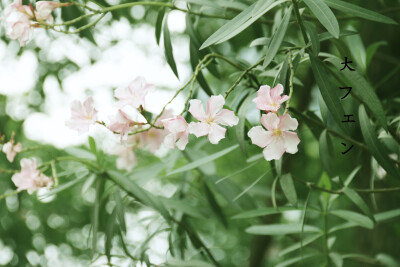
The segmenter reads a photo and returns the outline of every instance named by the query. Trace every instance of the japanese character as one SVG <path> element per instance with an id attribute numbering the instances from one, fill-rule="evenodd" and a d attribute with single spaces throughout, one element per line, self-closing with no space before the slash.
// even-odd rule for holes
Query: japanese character
<path id="1" fill-rule="evenodd" d="M 341 70 L 341 71 L 345 69 L 346 67 L 351 71 L 355 71 L 355 69 L 351 68 L 348 64 L 353 62 L 351 61 L 347 61 L 348 59 L 349 58 L 345 57 L 345 62 L 340 63 L 345 65 Z"/>
<path id="2" fill-rule="evenodd" d="M 353 147 L 353 145 L 351 145 L 350 148 L 343 152 L 341 152 L 343 155 L 350 151 Z M 342 145 L 346 147 L 347 145 L 345 143 L 341 143 Z"/>
<path id="3" fill-rule="evenodd" d="M 346 90 L 347 88 L 348 92 L 347 91 L 346 95 L 345 95 L 340 99 L 343 99 L 347 97 L 350 93 L 352 89 L 352 87 L 340 87 L 341 90 Z"/>
<path id="4" fill-rule="evenodd" d="M 355 120 L 351 120 L 350 118 L 354 115 L 353 114 L 349 115 L 343 115 L 348 118 L 347 119 L 346 121 L 341 121 L 344 122 L 355 122 Z"/>

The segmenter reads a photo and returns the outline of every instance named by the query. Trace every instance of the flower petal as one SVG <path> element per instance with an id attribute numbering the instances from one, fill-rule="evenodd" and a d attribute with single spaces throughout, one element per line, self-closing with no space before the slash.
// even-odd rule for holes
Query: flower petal
<path id="1" fill-rule="evenodd" d="M 206 116 L 204 110 L 204 108 L 201 101 L 196 99 L 192 99 L 194 100 L 190 100 L 189 103 L 190 104 L 189 111 L 192 115 L 194 117 L 198 120 L 200 121 L 204 121 Z"/>
<path id="2" fill-rule="evenodd" d="M 271 133 L 266 131 L 260 126 L 256 126 L 256 127 L 251 128 L 249 132 L 248 131 L 248 135 L 252 141 L 252 143 L 262 148 L 266 147 L 272 140 L 271 137 Z"/>
<path id="3" fill-rule="evenodd" d="M 253 99 L 253 102 L 255 102 L 257 106 L 257 109 L 262 110 L 269 110 L 268 107 L 268 106 L 272 101 L 270 95 L 270 87 L 267 85 L 262 85 L 257 92 L 257 97 Z"/>
<path id="4" fill-rule="evenodd" d="M 225 109 L 224 109 L 216 115 L 215 118 L 214 122 L 217 123 L 227 126 L 233 126 L 238 124 L 239 120 L 240 119 L 236 116 L 235 115 L 233 111 Z"/>
<path id="5" fill-rule="evenodd" d="M 175 133 L 171 133 L 169 134 L 164 138 L 164 142 L 163 142 L 165 146 L 165 147 L 170 148 L 175 148 L 176 140 L 176 135 Z"/>
<path id="6" fill-rule="evenodd" d="M 282 98 L 280 97 L 283 92 L 284 88 L 283 88 L 282 84 L 279 84 L 277 85 L 273 88 L 272 88 L 270 92 L 271 96 L 272 99 L 275 100 Z"/>
<path id="7" fill-rule="evenodd" d="M 215 118 L 216 114 L 222 109 L 224 104 L 225 104 L 225 100 L 223 96 L 221 95 L 217 95 L 219 96 L 211 96 L 207 103 L 207 106 L 206 113 L 208 117 Z"/>
<path id="8" fill-rule="evenodd" d="M 182 134 L 179 139 L 176 143 L 177 148 L 181 150 L 184 150 L 189 141 L 188 137 L 188 133 L 187 132 L 183 134 Z"/>
<path id="9" fill-rule="evenodd" d="M 294 132 L 285 131 L 284 133 L 283 131 L 283 137 L 284 145 L 286 149 L 286 152 L 293 154 L 297 152 L 298 150 L 297 145 L 299 144 L 300 140 L 298 137 L 298 135 Z"/>
<path id="10" fill-rule="evenodd" d="M 188 126 L 188 125 L 185 119 L 181 116 L 171 118 L 162 120 L 162 122 L 165 128 L 166 129 L 171 132 L 173 133 L 177 133 L 186 131 Z"/>
<path id="11" fill-rule="evenodd" d="M 210 128 L 209 124 L 201 122 L 191 122 L 188 127 L 188 132 L 195 135 L 197 137 L 204 136 L 208 134 L 210 130 Z"/>
<path id="12" fill-rule="evenodd" d="M 279 160 L 282 156 L 285 151 L 285 147 L 282 138 L 276 137 L 272 139 L 272 141 L 263 151 L 264 158 L 268 161 L 275 159 L 275 160 Z"/>
<path id="13" fill-rule="evenodd" d="M 271 112 L 267 114 L 263 114 L 261 118 L 261 122 L 262 124 L 267 130 L 272 131 L 278 128 L 280 120 L 276 114 Z"/>
<path id="14" fill-rule="evenodd" d="M 279 126 L 278 126 L 281 131 L 294 130 L 296 130 L 298 126 L 298 122 L 295 118 L 291 118 L 289 114 L 284 114 L 286 115 L 280 116 L 279 120 L 280 118 Z"/>
<path id="15" fill-rule="evenodd" d="M 225 138 L 225 135 L 226 129 L 222 127 L 215 123 L 210 124 L 210 128 L 208 136 L 210 143 L 214 144 L 218 144 L 218 143 L 221 139 Z"/>

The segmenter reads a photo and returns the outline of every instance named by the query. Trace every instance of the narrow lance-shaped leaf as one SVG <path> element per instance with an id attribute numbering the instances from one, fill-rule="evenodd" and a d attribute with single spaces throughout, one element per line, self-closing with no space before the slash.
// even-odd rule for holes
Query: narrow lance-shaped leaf
<path id="1" fill-rule="evenodd" d="M 305 22 L 305 27 L 310 37 L 312 48 L 312 50 L 313 54 L 317 56 L 319 54 L 320 50 L 320 40 L 319 40 L 316 28 L 314 24 L 310 22 L 306 21 Z"/>
<path id="2" fill-rule="evenodd" d="M 164 41 L 164 45 L 166 60 L 169 65 L 177 78 L 179 79 L 179 78 L 177 67 L 174 58 L 173 53 L 173 49 L 171 41 L 170 34 L 168 26 L 168 21 L 166 17 L 163 29 Z"/>
<path id="3" fill-rule="evenodd" d="M 266 57 L 263 64 L 263 68 L 266 68 L 271 62 L 275 56 L 278 51 L 280 47 L 286 32 L 288 26 L 292 11 L 292 6 L 291 6 L 286 10 L 285 14 L 276 31 L 272 37 L 270 42 L 266 53 Z"/>
<path id="4" fill-rule="evenodd" d="M 372 112 L 377 119 L 381 126 L 387 130 L 387 122 L 385 114 L 383 107 L 376 94 L 374 89 L 364 77 L 356 70 L 354 71 L 343 71 L 341 72 L 346 78 L 352 87 L 351 93 L 355 95 L 359 99 L 361 100 L 363 104 L 367 106 Z M 326 60 L 333 64 L 337 68 L 341 68 L 342 64 L 340 59 L 336 58 L 330 58 Z"/>
<path id="5" fill-rule="evenodd" d="M 242 151 L 247 158 L 246 142 L 245 139 L 246 137 L 245 132 L 245 128 L 246 116 L 248 108 L 254 96 L 253 94 L 249 94 L 245 99 L 241 105 L 238 111 L 239 122 L 237 126 L 236 127 L 236 134 L 239 145 Z"/>
<path id="6" fill-rule="evenodd" d="M 391 160 L 388 155 L 389 154 L 386 148 L 378 139 L 375 130 L 370 121 L 363 105 L 360 105 L 359 110 L 359 117 L 362 135 L 371 153 L 377 161 L 387 172 L 389 174 L 394 177 L 400 177 L 400 173 L 399 169 L 395 167 L 394 163 Z"/>
<path id="7" fill-rule="evenodd" d="M 388 24 L 397 24 L 397 22 L 390 18 L 373 11 L 366 9 L 350 3 L 344 1 L 336 0 L 322 0 L 330 7 L 355 16 L 369 20 Z"/>
<path id="8" fill-rule="evenodd" d="M 373 229 L 374 223 L 371 219 L 366 216 L 363 215 L 352 211 L 344 210 L 333 210 L 335 211 L 330 211 L 330 214 L 332 214 L 348 221 L 353 222 L 359 225 L 368 229 Z"/>
<path id="9" fill-rule="evenodd" d="M 289 173 L 282 175 L 279 180 L 280 182 L 280 184 L 284 194 L 288 200 L 292 205 L 296 207 L 297 205 L 297 195 L 296 191 L 291 174 Z"/>
<path id="10" fill-rule="evenodd" d="M 228 222 L 225 215 L 223 210 L 217 201 L 213 193 L 209 187 L 206 182 L 203 182 L 203 185 L 206 198 L 213 212 L 217 215 L 218 219 L 222 222 L 225 227 L 229 226 L 228 225 Z"/>
<path id="11" fill-rule="evenodd" d="M 322 1 L 320 0 L 304 0 L 305 4 L 309 7 L 312 12 L 317 18 L 320 22 L 335 38 L 339 38 L 339 25 L 335 16 L 328 6 Z"/>
<path id="12" fill-rule="evenodd" d="M 375 221 L 375 219 L 369 207 L 368 206 L 358 193 L 352 189 L 348 187 L 346 187 L 343 189 L 343 193 L 355 204 L 359 207 L 361 211 L 363 211 L 374 223 Z"/>
<path id="13" fill-rule="evenodd" d="M 266 13 L 274 7 L 286 2 L 286 0 L 281 0 L 275 1 L 271 0 L 267 0 L 262 6 L 259 11 L 253 14 L 253 10 L 258 2 L 254 3 L 239 14 L 234 18 L 220 28 L 207 39 L 202 45 L 199 49 L 203 49 L 209 46 L 214 44 L 218 44 L 228 40 L 232 38 L 244 30 Z M 264 0 L 258 0 L 261 1 L 266 1 Z"/>
<path id="14" fill-rule="evenodd" d="M 322 97 L 333 117 L 338 126 L 341 127 L 348 135 L 349 131 L 347 124 L 342 122 L 345 113 L 338 97 L 335 90 L 338 90 L 332 84 L 323 64 L 317 56 L 310 54 L 310 58 L 312 70 L 315 77 L 316 82 L 320 90 Z"/>
<path id="15" fill-rule="evenodd" d="M 161 33 L 162 27 L 162 23 L 164 18 L 165 12 L 165 8 L 161 8 L 158 13 L 155 26 L 155 35 L 157 44 L 159 44 Z"/>
<path id="16" fill-rule="evenodd" d="M 112 242 L 114 235 L 114 229 L 116 218 L 116 216 L 117 212 L 115 207 L 113 211 L 111 214 L 108 218 L 106 230 L 105 235 L 106 233 L 105 240 L 105 251 L 107 258 L 108 262 L 111 262 L 111 256 Z"/>
<path id="17" fill-rule="evenodd" d="M 280 235 L 293 234 L 297 234 L 302 232 L 302 226 L 299 224 L 272 224 L 268 225 L 255 225 L 248 228 L 246 230 L 247 233 L 259 235 Z M 304 228 L 303 232 L 306 233 L 319 232 L 322 231 L 318 228 L 314 226 L 309 225 L 305 225 Z"/>

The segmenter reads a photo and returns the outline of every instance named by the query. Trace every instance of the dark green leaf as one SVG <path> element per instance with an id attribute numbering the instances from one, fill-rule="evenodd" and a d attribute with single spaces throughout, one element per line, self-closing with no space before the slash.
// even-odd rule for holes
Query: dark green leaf
<path id="1" fill-rule="evenodd" d="M 214 195 L 210 188 L 208 186 L 206 182 L 203 182 L 203 186 L 206 198 L 212 210 L 223 224 L 226 228 L 228 226 L 228 222 L 224 213 L 223 209 L 221 208 Z"/>
<path id="2" fill-rule="evenodd" d="M 111 214 L 108 219 L 105 235 L 105 253 L 107 257 L 108 262 L 111 262 L 111 254 L 112 242 L 114 235 L 114 229 L 116 218 L 116 213 L 117 215 L 116 207 Z"/>
<path id="3" fill-rule="evenodd" d="M 321 234 L 315 234 L 317 235 L 313 235 L 306 238 L 301 242 L 296 243 L 290 246 L 283 250 L 279 253 L 279 257 L 283 257 L 285 255 L 289 253 L 297 250 L 301 248 L 310 244 L 318 239 L 323 235 Z"/>
<path id="4" fill-rule="evenodd" d="M 116 214 L 118 219 L 119 225 L 124 234 L 125 232 L 126 234 L 126 230 L 125 211 L 125 206 L 120 194 L 119 190 L 116 190 L 114 194 L 115 196 L 116 208 L 115 206 L 116 212 Z"/>
<path id="5" fill-rule="evenodd" d="M 319 254 L 315 253 L 310 253 L 308 254 L 303 254 L 300 256 L 295 257 L 290 259 L 288 259 L 284 261 L 279 263 L 280 264 L 275 265 L 275 267 L 283 267 L 296 265 L 296 263 L 300 262 L 307 259 L 308 258 L 313 257 Z"/>
<path id="6" fill-rule="evenodd" d="M 165 13 L 165 8 L 161 8 L 158 13 L 155 26 L 155 35 L 157 44 L 159 44 L 161 34 L 162 26 L 163 21 Z"/>
<path id="7" fill-rule="evenodd" d="M 370 121 L 363 105 L 360 105 L 359 110 L 359 117 L 362 135 L 371 153 L 377 161 L 387 172 L 389 174 L 394 177 L 400 177 L 400 171 L 396 168 L 394 164 L 390 159 L 388 155 L 389 154 L 386 148 L 377 138 L 375 130 Z"/>
<path id="8" fill-rule="evenodd" d="M 164 45 L 166 60 L 169 65 L 177 78 L 179 79 L 179 78 L 177 67 L 174 58 L 173 53 L 173 49 L 171 41 L 170 34 L 168 26 L 168 21 L 166 17 L 163 29 L 164 43 Z"/>
<path id="9" fill-rule="evenodd" d="M 305 24 L 306 29 L 309 35 L 311 41 L 312 49 L 313 54 L 317 56 L 319 54 L 320 50 L 320 40 L 317 33 L 316 27 L 313 23 L 309 22 L 306 21 Z"/>
<path id="10" fill-rule="evenodd" d="M 297 208 L 291 207 L 279 207 L 279 209 L 276 209 L 272 207 L 268 207 L 270 208 L 265 208 L 247 211 L 240 213 L 232 217 L 232 219 L 245 219 L 257 217 L 270 215 L 284 213 L 282 212 L 289 211 L 298 210 Z"/>
<path id="11" fill-rule="evenodd" d="M 335 16 L 328 6 L 322 1 L 320 0 L 304 0 L 304 2 L 310 9 L 320 22 L 335 38 L 339 38 L 339 25 Z"/>
<path id="12" fill-rule="evenodd" d="M 297 195 L 296 191 L 291 174 L 289 173 L 282 175 L 279 180 L 280 182 L 280 184 L 284 194 L 288 200 L 292 205 L 296 207 L 297 205 Z"/>
<path id="13" fill-rule="evenodd" d="M 237 126 L 236 127 L 236 134 L 239 145 L 242 151 L 247 158 L 246 142 L 245 138 L 246 138 L 245 128 L 246 116 L 249 105 L 252 103 L 252 99 L 254 99 L 254 95 L 253 94 L 249 94 L 243 102 L 240 107 L 238 111 L 239 122 Z"/>
<path id="14" fill-rule="evenodd" d="M 361 211 L 365 214 L 374 222 L 375 222 L 375 219 L 369 207 L 368 206 L 358 193 L 352 189 L 348 187 L 346 187 L 343 189 L 343 193 L 355 204 L 359 207 Z"/>

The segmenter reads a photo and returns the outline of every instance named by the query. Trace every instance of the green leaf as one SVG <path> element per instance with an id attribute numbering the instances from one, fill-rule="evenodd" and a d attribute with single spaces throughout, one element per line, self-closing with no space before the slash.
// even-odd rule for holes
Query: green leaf
<path id="1" fill-rule="evenodd" d="M 245 219 L 257 217 L 270 215 L 284 213 L 282 212 L 288 211 L 299 210 L 298 208 L 290 207 L 279 207 L 279 209 L 273 208 L 274 207 L 269 207 L 267 208 L 257 209 L 243 212 L 236 215 L 231 218 L 234 219 Z"/>
<path id="2" fill-rule="evenodd" d="M 304 3 L 309 7 L 312 12 L 317 18 L 319 21 L 335 38 L 339 38 L 339 25 L 335 16 L 328 6 L 322 1 L 320 0 L 304 0 Z"/>
<path id="3" fill-rule="evenodd" d="M 78 175 L 77 176 L 76 178 L 66 183 L 64 183 L 50 191 L 40 196 L 39 199 L 44 199 L 50 196 L 57 194 L 70 188 L 82 181 L 86 178 L 89 172 L 86 169 Z M 93 176 L 89 176 L 91 177 L 87 178 L 89 180 Z"/>
<path id="4" fill-rule="evenodd" d="M 352 88 L 351 94 L 355 94 L 359 100 L 369 108 L 375 116 L 379 122 L 381 126 L 387 130 L 387 122 L 385 114 L 383 107 L 376 94 L 374 89 L 364 77 L 356 70 L 354 71 L 346 71 L 340 72 L 345 76 Z M 341 69 L 341 60 L 337 58 L 330 58 L 326 60 L 333 64 L 337 68 Z"/>
<path id="5" fill-rule="evenodd" d="M 271 224 L 269 225 L 255 225 L 250 227 L 246 229 L 246 232 L 250 234 L 263 235 L 279 235 L 294 234 L 298 234 L 302 232 L 302 226 L 299 224 Z M 305 225 L 304 228 L 303 232 L 306 233 L 320 232 L 321 230 L 318 228 L 314 226 L 309 225 Z"/>
<path id="6" fill-rule="evenodd" d="M 261 175 L 251 184 L 247 187 L 234 198 L 233 201 L 235 201 L 239 199 L 241 197 L 257 184 L 270 170 L 268 170 L 268 171 Z"/>
<path id="7" fill-rule="evenodd" d="M 359 166 L 355 168 L 349 175 L 344 182 L 344 184 L 347 188 L 348 187 L 358 172 L 361 168 L 361 166 Z"/>
<path id="8" fill-rule="evenodd" d="M 396 260 L 396 259 L 389 255 L 381 253 L 380 253 L 378 254 L 377 254 L 375 258 L 376 258 L 377 262 L 381 264 L 381 266 L 390 267 L 398 267 L 400 264 L 400 262 Z"/>
<path id="9" fill-rule="evenodd" d="M 336 92 L 337 92 L 338 88 L 335 88 L 328 75 L 323 64 L 317 56 L 310 54 L 310 58 L 312 70 L 315 77 L 316 82 L 320 90 L 322 97 L 333 117 L 337 125 L 343 129 L 348 135 L 349 129 L 347 124 L 342 122 L 345 113 Z"/>
<path id="10" fill-rule="evenodd" d="M 217 201 L 213 193 L 209 187 L 208 186 L 206 182 L 203 182 L 203 185 L 206 198 L 212 210 L 225 227 L 229 226 L 228 225 L 228 222 L 225 215 L 223 210 Z"/>
<path id="11" fill-rule="evenodd" d="M 334 211 L 330 211 L 329 213 L 339 217 L 348 221 L 353 222 L 359 225 L 368 229 L 373 229 L 374 225 L 374 222 L 369 218 L 363 215 L 352 211 L 344 210 L 332 210 Z"/>
<path id="12" fill-rule="evenodd" d="M 147 206 L 152 208 L 160 213 L 166 220 L 170 220 L 170 215 L 159 198 L 158 198 L 146 190 L 142 188 L 132 181 L 127 178 L 119 172 L 111 170 L 107 172 L 109 178 L 126 192 L 133 197 L 138 201 Z"/>
<path id="13" fill-rule="evenodd" d="M 300 242 L 294 244 L 290 246 L 285 249 L 280 251 L 279 256 L 279 257 L 283 257 L 285 255 L 289 253 L 297 250 L 301 248 L 310 244 L 315 241 L 321 237 L 322 237 L 322 234 L 315 234 L 317 235 L 313 235 L 306 238 Z"/>
<path id="14" fill-rule="evenodd" d="M 172 258 L 170 259 L 169 259 L 166 266 L 169 267 L 212 267 L 215 265 L 212 265 L 206 262 L 197 260 L 183 260 Z"/>
<path id="15" fill-rule="evenodd" d="M 252 103 L 252 99 L 254 99 L 254 95 L 253 94 L 249 94 L 243 102 L 240 107 L 238 111 L 239 122 L 237 126 L 236 127 L 236 134 L 239 145 L 242 151 L 247 158 L 246 142 L 245 138 L 246 138 L 245 132 L 245 128 L 246 116 L 249 105 Z"/>
<path id="16" fill-rule="evenodd" d="M 257 2 L 253 4 L 244 10 L 234 18 L 225 24 L 210 36 L 202 45 L 199 49 L 203 49 L 209 46 L 214 44 L 218 44 L 226 41 L 232 38 L 244 30 L 266 13 L 274 7 L 283 3 L 287 0 L 280 0 L 276 1 L 270 0 L 258 0 L 260 1 L 266 1 L 265 3 L 259 11 L 253 14 L 253 10 L 256 6 Z"/>
<path id="17" fill-rule="evenodd" d="M 319 54 L 320 50 L 320 40 L 317 33 L 316 27 L 313 23 L 306 21 L 305 21 L 304 25 L 309 35 L 311 41 L 312 49 L 313 54 L 317 56 Z"/>
<path id="18" fill-rule="evenodd" d="M 341 255 L 337 253 L 333 252 L 331 252 L 330 251 L 329 256 L 336 267 L 342 267 L 343 265 L 343 259 Z"/>
<path id="19" fill-rule="evenodd" d="M 91 152 L 92 152 L 95 156 L 97 152 L 95 140 L 94 141 L 93 137 L 89 136 L 88 139 Z"/>
<path id="20" fill-rule="evenodd" d="M 126 229 L 125 212 L 125 206 L 121 196 L 119 190 L 116 190 L 114 194 L 115 198 L 116 206 L 115 208 L 117 217 L 118 219 L 119 225 L 123 233 L 126 233 Z"/>
<path id="21" fill-rule="evenodd" d="M 282 175 L 279 180 L 280 182 L 280 184 L 284 194 L 288 200 L 292 205 L 296 207 L 297 205 L 297 195 L 296 191 L 291 174 L 289 173 Z"/>
<path id="22" fill-rule="evenodd" d="M 166 17 L 163 29 L 164 44 L 166 60 L 169 65 L 177 78 L 179 79 L 179 78 L 177 67 L 174 58 L 173 53 L 173 49 L 171 41 L 170 34 L 168 26 L 168 21 Z"/>
<path id="23" fill-rule="evenodd" d="M 263 68 L 266 68 L 271 62 L 274 58 L 280 47 L 286 32 L 288 26 L 292 11 L 292 6 L 291 6 L 286 10 L 285 14 L 276 31 L 272 37 L 267 50 L 265 59 L 263 63 Z"/>
<path id="24" fill-rule="evenodd" d="M 209 162 L 211 162 L 229 153 L 239 147 L 239 145 L 235 145 L 218 152 L 192 162 L 180 168 L 176 169 L 166 175 L 168 176 L 179 173 L 191 170 L 203 165 Z"/>
<path id="25" fill-rule="evenodd" d="M 397 24 L 397 22 L 392 19 L 388 17 L 367 9 L 358 6 L 350 3 L 338 0 L 324 0 L 325 3 L 332 8 L 333 8 L 352 15 L 355 16 L 369 20 L 388 24 Z"/>
<path id="26" fill-rule="evenodd" d="M 322 165 L 325 171 L 331 176 L 333 171 L 331 167 L 333 157 L 331 155 L 334 150 L 331 138 L 330 137 L 327 133 L 327 129 L 323 129 L 325 130 L 321 133 L 319 140 L 319 156 L 322 163 Z"/>
<path id="27" fill-rule="evenodd" d="M 359 207 L 361 211 L 365 214 L 374 222 L 375 222 L 375 219 L 369 207 L 368 206 L 358 193 L 352 189 L 348 187 L 346 187 L 343 189 L 343 193 L 355 204 Z"/>
<path id="28" fill-rule="evenodd" d="M 276 186 L 279 176 L 276 176 L 274 180 L 271 187 L 271 197 L 273 206 L 277 211 L 278 207 L 276 203 Z"/>
<path id="29" fill-rule="evenodd" d="M 99 230 L 100 210 L 101 201 L 103 193 L 104 193 L 105 180 L 104 178 L 99 176 L 96 181 L 96 192 L 94 204 L 93 208 L 92 227 L 92 253 L 95 254 L 97 250 L 97 234 Z"/>
<path id="30" fill-rule="evenodd" d="M 155 26 L 155 35 L 157 44 L 159 44 L 160 39 L 161 35 L 162 25 L 165 13 L 165 8 L 161 8 L 158 13 Z"/>
<path id="31" fill-rule="evenodd" d="M 386 148 L 378 139 L 376 135 L 375 130 L 367 116 L 364 106 L 360 104 L 359 111 L 359 117 L 362 135 L 371 153 L 377 161 L 387 172 L 389 174 L 394 177 L 400 177 L 400 171 L 396 168 L 394 164 L 390 159 L 388 155 L 389 154 Z"/>
<path id="32" fill-rule="evenodd" d="M 386 46 L 389 44 L 385 41 L 378 41 L 368 46 L 366 53 L 366 67 L 370 66 L 370 64 L 374 55 L 380 46 Z"/>
<path id="33" fill-rule="evenodd" d="M 280 264 L 275 265 L 275 267 L 283 267 L 296 265 L 296 263 L 300 262 L 307 259 L 319 255 L 316 253 L 311 253 L 307 254 L 303 254 L 300 256 L 285 260 L 285 261 L 278 263 Z"/>
<path id="34" fill-rule="evenodd" d="M 396 210 L 392 210 L 379 213 L 375 214 L 374 216 L 376 220 L 376 221 L 380 222 L 392 219 L 400 216 L 400 209 L 394 209 Z"/>
<path id="35" fill-rule="evenodd" d="M 172 199 L 166 198 L 161 198 L 161 200 L 165 206 L 169 209 L 173 209 L 173 210 L 181 212 L 198 219 L 206 219 L 206 218 L 205 214 L 204 214 L 194 207 L 181 200 Z"/>
<path id="36" fill-rule="evenodd" d="M 112 242 L 114 235 L 114 228 L 117 215 L 116 217 L 117 212 L 115 207 L 113 211 L 111 214 L 108 219 L 106 228 L 105 237 L 105 253 L 107 257 L 108 262 L 111 262 L 111 256 Z"/>

